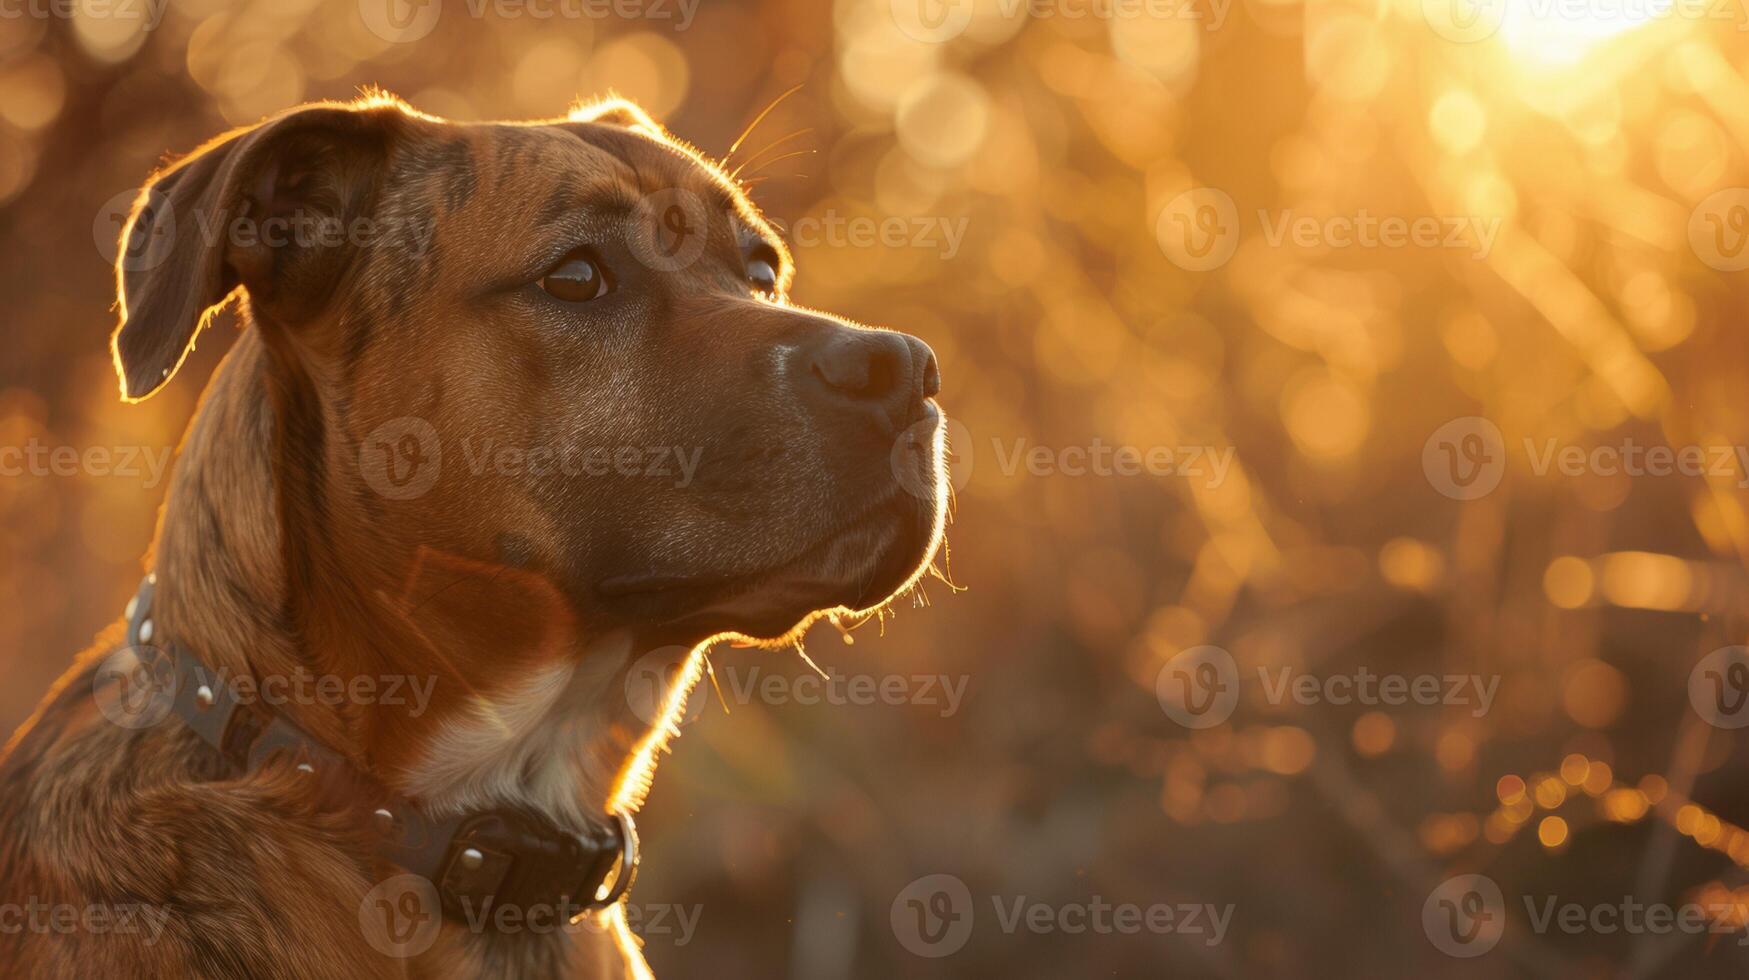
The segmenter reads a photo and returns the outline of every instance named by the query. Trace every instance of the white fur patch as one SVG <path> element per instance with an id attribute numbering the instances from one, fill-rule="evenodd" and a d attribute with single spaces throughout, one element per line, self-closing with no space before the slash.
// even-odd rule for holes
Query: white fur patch
<path id="1" fill-rule="evenodd" d="M 455 813 L 507 805 L 523 806 L 548 816 L 561 826 L 580 826 L 588 818 L 598 819 L 608 804 L 619 761 L 598 750 L 595 744 L 624 701 L 623 684 L 616 680 L 626 663 L 630 645 L 623 641 L 593 645 L 574 662 L 555 666 L 529 678 L 510 693 L 496 698 L 479 698 L 466 712 L 446 721 L 417 764 L 405 775 L 405 791 L 438 813 Z"/>

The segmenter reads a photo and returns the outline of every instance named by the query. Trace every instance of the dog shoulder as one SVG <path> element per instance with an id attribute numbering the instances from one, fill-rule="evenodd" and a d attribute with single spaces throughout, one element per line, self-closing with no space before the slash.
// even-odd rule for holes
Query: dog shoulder
<path id="1" fill-rule="evenodd" d="M 28 730 L 16 740 L 0 774 L 7 792 L 0 816 L 0 880 L 18 928 L 0 929 L 0 959 L 28 976 L 199 977 L 269 976 L 303 978 L 404 976 L 404 964 L 369 947 L 357 912 L 371 883 L 364 849 L 343 813 L 322 810 L 321 798 L 291 767 L 272 767 L 238 780 L 203 781 L 202 749 L 193 733 L 164 726 L 128 731 L 96 716 L 76 677 L 53 694 Z"/>

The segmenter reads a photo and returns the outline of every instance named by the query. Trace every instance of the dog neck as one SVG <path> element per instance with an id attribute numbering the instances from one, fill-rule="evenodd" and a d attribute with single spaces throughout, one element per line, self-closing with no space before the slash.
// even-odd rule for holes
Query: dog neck
<path id="1" fill-rule="evenodd" d="M 619 635 L 584 637 L 558 590 L 539 574 L 394 540 L 367 494 L 336 491 L 349 453 L 356 473 L 356 447 L 334 438 L 338 420 L 254 330 L 245 329 L 210 385 L 181 450 L 152 555 L 162 588 L 157 626 L 224 676 L 279 681 L 291 694 L 272 707 L 364 770 L 439 815 L 510 805 L 541 813 L 562 827 L 578 828 L 615 806 L 615 788 L 650 729 L 632 716 L 623 691 L 631 641 Z"/>

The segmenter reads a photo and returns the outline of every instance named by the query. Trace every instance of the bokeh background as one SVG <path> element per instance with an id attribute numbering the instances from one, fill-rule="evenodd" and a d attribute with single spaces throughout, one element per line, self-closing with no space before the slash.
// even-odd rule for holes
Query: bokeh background
<path id="1" fill-rule="evenodd" d="M 762 207 L 784 227 L 853 219 L 936 230 L 922 243 L 798 242 L 798 301 L 918 333 L 938 351 L 960 459 L 950 578 L 846 643 L 825 627 L 809 638 L 812 658 L 837 673 L 963 678 L 964 705 L 716 704 L 706 690 L 640 816 L 648 858 L 634 898 L 698 909 L 695 936 L 651 935 L 646 954 L 659 976 L 840 978 L 910 976 L 1744 976 L 1743 936 L 1534 935 L 1518 896 L 1587 903 L 1713 901 L 1749 918 L 1749 760 L 1743 735 L 1705 721 L 1689 701 L 1690 670 L 1710 650 L 1744 641 L 1749 523 L 1741 464 L 1704 477 L 1552 472 L 1525 446 L 1749 446 L 1749 295 L 1739 263 L 1749 210 L 1726 190 L 1749 182 L 1749 15 L 1737 4 L 1512 3 L 1498 29 L 1470 39 L 1439 0 L 1197 0 L 1158 17 L 1076 0 L 1047 4 L 703 0 L 693 16 L 537 16 L 457 1 L 417 40 L 373 34 L 358 0 L 159 0 L 153 28 L 108 6 L 73 0 L 0 17 L 0 446 L 172 447 L 234 329 L 222 320 L 169 388 L 142 406 L 120 405 L 107 355 L 114 214 L 161 157 L 295 103 L 380 85 L 427 111 L 463 120 L 561 115 L 576 98 L 617 90 L 713 156 L 791 87 L 736 154 Z M 0 477 L 0 722 L 10 729 L 131 592 L 164 488 L 146 474 Z M 1089 901 L 1234 905 L 1227 938 L 1003 932 L 990 902 L 1023 895 L 1056 907 Z M 1492 707 L 1270 704 L 1256 668 L 1316 675 L 1475 673 L 1502 679 Z M 1002 463 L 1017 439 L 1029 446 L 1212 447 L 1234 453 L 1224 480 L 1034 473 Z M 1500 948 L 1474 962 L 1445 956 L 1423 934 L 1423 900 L 1448 874 L 1489 875 L 1512 905 Z M 1343 245 L 1328 235 L 1272 241 L 1271 226 L 1285 216 L 1455 217 L 1498 228 L 1490 248 Z M 915 956 L 892 925 L 895 896 L 926 874 L 955 875 L 977 899 L 977 926 L 964 948 L 939 960 Z M 1206 643 L 1229 650 L 1246 681 L 1230 721 L 1192 731 L 1163 710 L 1156 683 L 1177 654 Z M 1492 493 L 1456 501 L 1432 477 L 1433 432 L 1470 416 L 1499 427 L 1505 470 Z M 799 657 L 723 649 L 715 666 L 802 675 Z M 1190 229 L 1220 236 L 1221 262 L 1187 253 Z"/>

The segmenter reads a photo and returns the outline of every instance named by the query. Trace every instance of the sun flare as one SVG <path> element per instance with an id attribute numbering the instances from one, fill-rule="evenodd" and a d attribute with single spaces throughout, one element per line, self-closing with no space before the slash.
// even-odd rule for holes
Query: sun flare
<path id="1" fill-rule="evenodd" d="M 1556 66 L 1572 65 L 1578 62 L 1599 45 L 1633 31 L 1670 14 L 1673 0 L 1592 0 L 1583 4 L 1563 0 L 1493 0 L 1506 3 L 1501 24 L 1501 35 L 1515 56 L 1530 62 Z"/>

